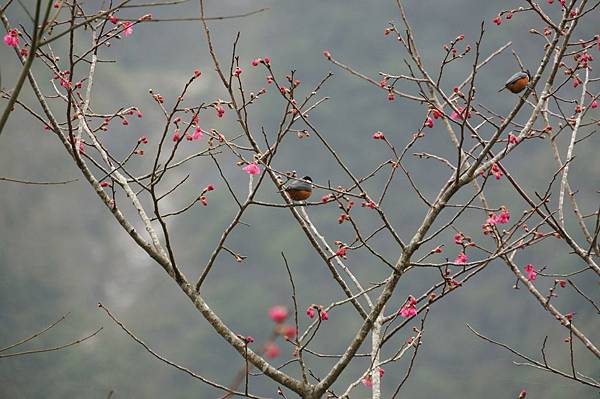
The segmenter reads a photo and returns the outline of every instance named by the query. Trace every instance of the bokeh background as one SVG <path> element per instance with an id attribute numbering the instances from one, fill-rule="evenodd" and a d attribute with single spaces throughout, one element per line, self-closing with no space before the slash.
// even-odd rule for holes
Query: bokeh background
<path id="1" fill-rule="evenodd" d="M 97 307 L 99 300 L 113 310 L 133 331 L 164 356 L 227 385 L 243 364 L 242 359 L 216 334 L 162 270 L 137 247 L 106 210 L 83 179 L 64 186 L 37 187 L 0 182 L 0 347 L 43 327 L 65 312 L 72 312 L 67 321 L 31 344 L 31 348 L 61 344 L 103 325 L 104 329 L 94 340 L 60 352 L 0 360 L 0 398 L 105 398 L 112 389 L 117 398 L 162 398 L 216 397 L 219 392 L 156 360 L 115 326 Z M 387 153 L 369 137 L 379 129 L 397 146 L 403 146 L 423 121 L 424 109 L 401 99 L 389 103 L 386 93 L 335 68 L 322 57 L 323 49 L 370 76 L 377 77 L 377 72 L 406 73 L 405 54 L 393 38 L 382 35 L 388 21 L 400 18 L 394 1 L 315 0 L 297 1 L 224 0 L 207 2 L 207 15 L 231 15 L 265 7 L 269 10 L 251 17 L 210 23 L 219 56 L 229 61 L 234 34 L 241 32 L 239 52 L 248 91 L 271 90 L 251 112 L 252 124 L 274 134 L 284 105 L 266 83 L 264 69 L 249 67 L 251 59 L 269 54 L 279 78 L 294 69 L 305 93 L 331 69 L 336 74 L 320 93 L 331 98 L 312 114 L 313 121 L 359 175 L 386 159 Z M 515 398 L 522 387 L 534 398 L 598 397 L 596 391 L 529 368 L 515 366 L 511 355 L 478 339 L 466 330 L 467 322 L 482 332 L 537 357 L 544 336 L 549 335 L 549 357 L 554 365 L 568 368 L 568 346 L 562 342 L 566 334 L 525 290 L 513 290 L 514 278 L 504 264 L 495 261 L 468 285 L 432 308 L 417 364 L 401 396 L 413 398 Z M 203 290 L 208 302 L 234 330 L 263 341 L 270 333 L 269 307 L 276 304 L 291 306 L 289 286 L 280 254 L 284 250 L 296 279 L 300 309 L 343 297 L 289 212 L 281 209 L 251 209 L 227 245 L 249 257 L 239 264 L 226 254 L 220 256 Z M 204 72 L 185 100 L 190 105 L 225 97 L 213 69 L 199 22 L 168 22 L 137 25 L 132 35 L 103 50 L 100 57 L 119 61 L 99 65 L 92 105 L 97 112 L 109 112 L 120 106 L 138 105 L 145 116 L 125 127 L 113 122 L 104 142 L 117 154 L 126 154 L 134 141 L 144 133 L 154 145 L 162 129 L 161 113 L 148 95 L 148 88 L 160 93 L 171 103 L 196 67 Z M 425 62 L 434 67 L 443 58 L 442 45 L 463 33 L 472 46 L 482 20 L 487 21 L 483 56 L 509 41 L 529 69 L 534 70 L 543 50 L 540 40 L 527 33 L 532 26 L 543 29 L 537 21 L 518 15 L 498 28 L 490 22 L 500 9 L 522 6 L 520 1 L 423 0 L 405 2 Z M 169 176 L 170 183 L 190 173 L 190 180 L 164 207 L 174 210 L 189 202 L 208 183 L 218 188 L 209 195 L 209 207 L 194 206 L 185 216 L 170 220 L 178 260 L 187 274 L 195 280 L 235 210 L 226 189 L 209 159 L 199 159 Z M 0 140 L 0 176 L 37 180 L 80 178 L 80 174 L 57 139 L 17 108 Z M 274 165 L 282 170 L 295 170 L 321 183 L 347 184 L 343 172 L 312 137 L 288 142 Z M 543 190 L 555 169 L 548 140 L 529 141 L 506 162 L 513 175 L 532 190 Z M 585 210 L 596 210 L 600 163 L 595 154 L 599 139 L 593 135 L 578 151 L 569 176 Z M 498 112 L 508 112 L 515 97 L 495 92 L 519 66 L 507 50 L 482 71 L 477 82 L 479 100 Z M 385 209 L 403 238 L 411 235 L 426 211 L 402 176 L 392 185 Z M 344 349 L 360 323 L 351 307 L 335 310 L 314 343 L 314 351 L 338 353 Z M 553 241 L 517 257 L 519 264 L 531 262 L 558 272 L 574 271 L 583 265 Z M 330 240 L 351 241 L 351 227 L 337 224 L 338 209 L 333 205 L 310 209 L 312 217 Z M 577 311 L 577 324 L 598 342 L 597 314 L 577 297 L 564 295 L 556 300 L 562 311 Z M 433 195 L 448 173 L 434 162 L 412 160 L 407 164 L 427 195 Z M 433 269 L 408 273 L 388 309 L 396 309 L 408 295 L 424 291 L 440 276 Z M 515 216 L 525 207 L 505 180 L 490 183 L 488 194 L 494 206 L 507 205 Z M 387 273 L 386 268 L 360 253 L 351 256 L 348 263 L 364 281 L 380 281 Z M 414 150 L 452 154 L 445 131 L 437 125 Z M 19 72 L 14 56 L 5 45 L 0 49 L 2 84 L 10 87 Z M 211 112 L 201 115 L 202 125 L 234 135 L 238 130 L 230 110 L 222 120 Z M 389 396 L 406 371 L 407 359 L 385 368 L 384 397 Z M 152 8 L 154 17 L 197 16 L 198 4 L 194 1 L 176 7 Z M 224 154 L 220 159 L 241 196 L 247 188 L 247 176 Z M 481 242 L 491 244 L 481 233 L 482 214 L 475 213 L 461 222 L 461 229 Z M 470 60 L 449 66 L 444 87 L 451 88 L 470 73 Z M 577 364 L 596 379 L 600 374 L 600 365 L 576 344 Z M 337 392 L 359 376 L 367 363 L 358 360 L 335 385 Z M 275 384 L 257 377 L 250 384 L 256 393 L 276 397 Z M 392 260 L 399 250 L 384 238 L 375 245 Z M 458 254 L 450 232 L 440 238 L 450 259 Z M 34 70 L 46 93 L 50 93 L 48 73 L 37 65 Z M 267 181 L 259 198 L 277 201 L 276 189 Z M 583 277 L 577 282 L 597 298 L 598 284 Z M 594 35 L 594 16 L 576 39 Z M 408 327 L 394 339 L 398 345 L 414 334 Z M 374 226 L 366 210 L 357 209 L 357 219 Z M 369 390 L 360 386 L 351 397 L 369 397 Z M 314 371 L 324 373 L 330 362 L 317 362 Z M 277 365 L 291 355 L 291 348 L 285 346 Z M 140 9 L 133 9 L 119 15 L 139 17 Z M 25 21 L 15 6 L 10 18 Z M 134 165 L 141 171 L 150 159 L 146 157 Z M 192 142 L 189 153 L 207 144 Z M 33 103 L 28 86 L 22 98 Z M 552 279 L 539 281 L 540 288 L 552 284 Z"/>

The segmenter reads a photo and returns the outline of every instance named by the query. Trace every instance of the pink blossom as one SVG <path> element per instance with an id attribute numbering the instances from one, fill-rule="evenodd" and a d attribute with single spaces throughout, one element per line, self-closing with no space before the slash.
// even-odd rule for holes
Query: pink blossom
<path id="1" fill-rule="evenodd" d="M 331 194 L 327 194 L 323 196 L 322 195 L 321 201 L 324 203 L 326 203 L 332 200 L 333 199 Z"/>
<path id="2" fill-rule="evenodd" d="M 373 384 L 372 383 L 372 379 L 371 374 L 368 374 L 366 377 L 361 380 L 361 383 L 366 386 L 370 388 Z M 384 370 L 381 368 L 380 367 L 378 374 L 379 372 L 379 375 L 381 378 L 384 374 Z"/>
<path id="3" fill-rule="evenodd" d="M 328 59 L 331 59 L 331 53 L 329 51 L 325 50 L 324 52 L 323 50 L 323 56 Z"/>
<path id="4" fill-rule="evenodd" d="M 594 109 L 598 107 L 598 102 L 595 100 L 593 100 L 590 105 L 591 108 Z"/>
<path id="5" fill-rule="evenodd" d="M 416 309 L 417 300 L 411 295 L 409 295 L 406 302 L 402 307 L 399 312 L 400 316 L 404 318 L 407 318 L 415 316 L 417 314 Z"/>
<path id="6" fill-rule="evenodd" d="M 524 270 L 527 274 L 527 278 L 529 281 L 533 281 L 536 280 L 537 276 L 537 273 L 533 265 L 531 264 L 527 264 L 524 268 Z"/>
<path id="7" fill-rule="evenodd" d="M 217 117 L 222 118 L 224 116 L 225 110 L 223 107 L 219 106 L 218 106 L 215 108 L 217 113 Z"/>
<path id="8" fill-rule="evenodd" d="M 206 187 L 206 191 L 213 191 L 215 189 L 214 185 L 210 184 Z"/>
<path id="9" fill-rule="evenodd" d="M 510 213 L 507 208 L 502 208 L 502 209 L 496 220 L 498 224 L 507 224 L 509 221 L 510 217 Z"/>
<path id="10" fill-rule="evenodd" d="M 384 134 L 382 132 L 379 131 L 375 132 L 372 136 L 372 138 L 377 140 L 378 139 L 384 139 Z"/>
<path id="11" fill-rule="evenodd" d="M 124 36 L 128 36 L 132 34 L 133 33 L 133 29 L 132 27 L 133 23 L 129 21 L 126 21 L 122 23 L 123 30 L 123 34 Z"/>
<path id="12" fill-rule="evenodd" d="M 372 381 L 372 379 L 370 375 L 367 375 L 366 377 L 361 380 L 361 383 L 366 386 L 366 387 L 371 388 L 373 384 Z"/>
<path id="13" fill-rule="evenodd" d="M 493 175 L 494 173 L 495 178 L 498 180 L 503 176 L 503 172 L 498 165 L 499 164 L 493 163 L 491 169 Z"/>
<path id="14" fill-rule="evenodd" d="M 234 75 L 237 77 L 239 77 L 241 75 L 242 71 L 243 70 L 239 67 L 236 67 L 234 71 Z"/>
<path id="15" fill-rule="evenodd" d="M 142 136 L 138 139 L 138 143 L 147 144 L 148 144 L 148 139 L 146 135 Z"/>
<path id="16" fill-rule="evenodd" d="M 290 340 L 296 337 L 298 331 L 297 331 L 296 327 L 291 325 L 288 325 L 283 327 L 283 335 L 286 339 Z"/>
<path id="17" fill-rule="evenodd" d="M 464 107 L 458 107 L 458 112 L 457 112 L 453 110 L 450 116 L 451 119 L 455 121 L 462 120 L 464 117 L 466 112 Z"/>
<path id="18" fill-rule="evenodd" d="M 491 226 L 497 225 L 495 224 L 498 223 L 498 218 L 495 213 L 491 213 L 486 221 L 486 225 L 487 224 Z"/>
<path id="19" fill-rule="evenodd" d="M 11 47 L 16 48 L 19 44 L 19 33 L 17 29 L 11 29 L 3 38 L 5 44 Z"/>
<path id="20" fill-rule="evenodd" d="M 404 318 L 409 318 L 414 316 L 417 314 L 416 310 L 414 306 L 408 306 L 406 305 L 402 307 L 400 311 L 400 316 Z"/>
<path id="21" fill-rule="evenodd" d="M 194 70 L 194 75 L 196 78 L 201 76 L 201 73 L 200 68 L 199 70 L 198 68 Z"/>
<path id="22" fill-rule="evenodd" d="M 569 312 L 565 314 L 566 319 L 570 321 L 574 320 L 573 319 L 574 314 L 573 312 Z"/>
<path id="23" fill-rule="evenodd" d="M 567 281 L 562 279 L 560 280 L 558 280 L 558 282 L 561 288 L 565 288 L 567 283 Z"/>
<path id="24" fill-rule="evenodd" d="M 515 144 L 515 145 L 519 143 L 519 138 L 515 135 L 511 133 L 508 136 L 508 140 L 510 144 Z"/>
<path id="25" fill-rule="evenodd" d="M 264 63 L 268 65 L 269 65 L 271 60 L 269 56 L 266 56 L 264 59 Z"/>
<path id="26" fill-rule="evenodd" d="M 388 100 L 390 101 L 394 101 L 395 99 L 395 95 L 391 90 L 388 94 Z"/>
<path id="27" fill-rule="evenodd" d="M 455 234 L 454 239 L 454 240 L 457 245 L 461 245 L 464 237 L 462 233 L 460 232 L 459 232 Z"/>
<path id="28" fill-rule="evenodd" d="M 432 115 L 434 119 L 439 119 L 443 114 L 439 110 L 435 109 L 432 111 Z"/>
<path id="29" fill-rule="evenodd" d="M 468 259 L 467 255 L 463 252 L 461 252 L 457 257 L 454 262 L 456 264 L 466 264 L 468 260 Z"/>
<path id="30" fill-rule="evenodd" d="M 434 124 L 433 119 L 431 117 L 427 117 L 427 118 L 424 125 L 429 128 L 433 128 Z"/>
<path id="31" fill-rule="evenodd" d="M 346 254 L 348 247 L 344 245 L 343 245 L 336 251 L 335 255 L 344 258 L 346 258 Z M 346 219 L 347 216 L 343 218 Z M 344 215 L 346 214 L 341 214 Z"/>
<path id="32" fill-rule="evenodd" d="M 325 310 L 321 309 L 320 308 L 319 313 L 320 320 L 324 321 L 329 320 L 329 316 L 327 312 Z"/>
<path id="33" fill-rule="evenodd" d="M 203 133 L 204 133 L 202 129 L 198 127 L 196 127 L 193 134 L 192 135 L 192 140 L 199 140 L 203 137 Z"/>
<path id="34" fill-rule="evenodd" d="M 279 324 L 285 321 L 288 317 L 288 311 L 286 307 L 281 305 L 277 305 L 272 307 L 269 309 L 269 315 L 270 317 L 274 322 Z"/>
<path id="35" fill-rule="evenodd" d="M 261 173 L 260 167 L 254 162 L 252 162 L 245 166 L 243 169 L 245 172 L 251 175 L 257 175 Z"/>
<path id="36" fill-rule="evenodd" d="M 306 313 L 309 318 L 314 318 L 315 314 L 315 310 L 314 305 L 312 305 L 307 309 Z"/>
<path id="37" fill-rule="evenodd" d="M 172 137 L 172 141 L 174 142 L 178 142 L 179 141 L 181 137 L 179 131 L 177 130 Z"/>
<path id="38" fill-rule="evenodd" d="M 499 15 L 497 16 L 493 19 L 493 21 L 497 26 L 501 25 L 502 21 L 501 16 Z"/>
<path id="39" fill-rule="evenodd" d="M 274 343 L 271 342 L 266 345 L 265 350 L 265 355 L 269 358 L 274 358 L 278 357 L 281 353 L 281 351 L 278 345 Z"/>
<path id="40" fill-rule="evenodd" d="M 119 18 L 114 15 L 111 15 L 109 18 L 111 23 L 116 24 L 119 22 Z"/>

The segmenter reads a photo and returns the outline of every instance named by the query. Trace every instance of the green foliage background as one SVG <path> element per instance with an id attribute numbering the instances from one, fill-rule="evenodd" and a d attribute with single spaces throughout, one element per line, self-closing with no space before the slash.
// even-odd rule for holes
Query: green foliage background
<path id="1" fill-rule="evenodd" d="M 31 347 L 60 344 L 102 325 L 105 329 L 98 337 L 78 347 L 56 353 L 0 360 L 0 398 L 105 398 L 111 388 L 118 398 L 163 398 L 216 397 L 219 393 L 155 360 L 114 326 L 96 306 L 100 300 L 113 310 L 127 325 L 161 354 L 227 385 L 243 362 L 208 325 L 169 279 L 123 232 L 84 181 L 67 185 L 42 188 L 0 182 L 0 347 L 33 332 L 69 310 L 73 314 L 63 325 L 37 340 Z M 471 283 L 432 308 L 419 361 L 400 397 L 415 398 L 514 398 L 522 387 L 534 398 L 598 397 L 596 392 L 535 370 L 514 366 L 510 355 L 477 339 L 467 331 L 464 323 L 536 356 L 544 336 L 550 335 L 552 363 L 567 368 L 568 347 L 561 341 L 566 335 L 525 290 L 513 290 L 514 279 L 503 264 L 495 262 Z M 400 19 L 394 1 L 317 0 L 295 1 L 227 1 L 208 1 L 208 15 L 229 15 L 263 7 L 270 10 L 248 18 L 211 23 L 219 55 L 228 61 L 235 32 L 241 31 L 240 57 L 249 92 L 266 86 L 262 69 L 249 67 L 250 59 L 269 54 L 280 77 L 294 68 L 305 92 L 333 67 L 321 55 L 326 48 L 338 59 L 374 77 L 378 72 L 405 73 L 404 54 L 393 38 L 382 36 L 387 21 Z M 208 302 L 233 329 L 261 340 L 269 335 L 268 307 L 278 303 L 291 305 L 289 287 L 279 252 L 285 251 L 297 280 L 301 310 L 313 303 L 327 303 L 342 296 L 287 210 L 253 209 L 228 244 L 249 258 L 241 265 L 221 255 L 204 289 Z M 136 25 L 133 35 L 103 50 L 102 57 L 120 62 L 101 65 L 95 82 L 94 110 L 111 111 L 116 105 L 139 105 L 145 115 L 126 128 L 113 124 L 105 143 L 123 155 L 138 136 L 146 133 L 153 144 L 162 130 L 160 113 L 147 94 L 150 87 L 171 101 L 197 66 L 204 75 L 185 100 L 190 105 L 224 96 L 210 62 L 199 22 Z M 359 175 L 387 157 L 369 136 L 379 129 L 398 146 L 403 145 L 422 122 L 423 109 L 405 101 L 388 102 L 385 93 L 334 68 L 336 76 L 320 93 L 331 98 L 312 116 L 316 124 Z M 518 1 L 424 0 L 405 3 L 426 62 L 435 66 L 442 57 L 441 45 L 462 33 L 472 45 L 482 19 L 487 22 L 483 56 L 508 41 L 532 71 L 543 50 L 540 42 L 527 32 L 531 26 L 541 27 L 528 17 L 517 16 L 500 27 L 489 23 L 501 8 L 522 6 Z M 218 188 L 209 196 L 209 208 L 195 207 L 184 217 L 171 222 L 178 260 L 193 279 L 200 271 L 234 211 L 224 186 L 209 160 L 198 160 L 173 176 L 172 182 L 190 172 L 190 181 L 167 206 L 176 210 L 211 182 Z M 41 180 L 80 177 L 58 141 L 18 108 L 0 139 L 0 175 Z M 307 174 L 322 183 L 346 184 L 346 176 L 312 138 L 295 141 L 281 153 L 275 167 Z M 526 143 L 507 163 L 514 176 L 533 190 L 542 190 L 555 169 L 547 140 Z M 595 156 L 598 138 L 592 137 L 580 148 L 570 176 L 586 211 L 597 206 L 599 160 Z M 495 91 L 516 68 L 514 59 L 507 51 L 482 71 L 477 82 L 479 98 L 501 114 L 512 107 L 515 98 Z M 411 234 L 426 211 L 401 176 L 392 187 L 385 209 L 404 238 Z M 315 351 L 341 352 L 359 324 L 351 308 L 334 311 L 313 347 Z M 581 266 L 564 248 L 549 242 L 517 260 L 567 271 Z M 311 208 L 311 216 L 331 239 L 352 240 L 348 226 L 338 226 L 336 207 Z M 271 91 L 252 112 L 252 124 L 275 130 L 283 103 Z M 433 195 L 447 172 L 431 162 L 411 161 L 409 166 L 427 194 Z M 388 309 L 396 308 L 408 295 L 429 288 L 438 274 L 428 270 L 409 273 Z M 578 324 L 597 342 L 600 334 L 593 327 L 598 315 L 577 298 L 557 298 L 560 309 L 576 311 Z M 516 216 L 525 207 L 505 181 L 491 182 L 489 195 L 495 206 L 506 204 Z M 388 270 L 356 254 L 348 262 L 361 277 L 378 282 Z M 415 150 L 451 154 L 445 131 L 436 126 Z M 15 58 L 4 45 L 0 50 L 3 85 L 15 80 L 18 71 Z M 407 361 L 385 368 L 384 395 L 389 396 L 406 371 Z M 232 134 L 237 131 L 231 111 L 222 121 L 208 113 L 202 119 L 204 126 Z M 198 4 L 191 2 L 181 7 L 152 9 L 154 17 L 198 15 Z M 448 67 L 446 88 L 465 78 L 470 71 L 469 60 Z M 243 194 L 248 178 L 225 156 L 226 172 Z M 576 345 L 579 365 L 597 379 L 600 365 Z M 465 221 L 464 232 L 482 242 L 488 242 L 481 234 L 482 215 Z M 258 377 L 251 384 L 256 393 L 275 397 L 275 386 Z M 367 364 L 363 361 L 343 374 L 337 389 L 354 380 Z M 391 259 L 399 254 L 393 243 L 383 240 L 376 246 Z M 455 256 L 451 235 L 442 237 L 449 258 Z M 598 285 L 583 278 L 579 283 L 597 297 Z M 276 200 L 275 188 L 267 184 L 261 198 Z M 44 86 L 51 77 L 38 66 L 33 69 Z M 395 338 L 398 344 L 414 334 L 408 329 Z M 368 397 L 369 392 L 360 386 L 352 397 Z M 366 211 L 358 209 L 358 217 L 368 223 Z M 596 27 L 590 23 L 583 31 L 592 35 Z M 323 363 L 314 370 L 323 373 L 329 364 Z M 23 99 L 33 100 L 26 88 Z"/>

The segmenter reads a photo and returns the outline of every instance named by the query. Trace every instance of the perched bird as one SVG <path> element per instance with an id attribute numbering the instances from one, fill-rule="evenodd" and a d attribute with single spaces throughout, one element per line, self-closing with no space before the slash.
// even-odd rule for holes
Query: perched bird
<path id="1" fill-rule="evenodd" d="M 498 93 L 505 89 L 507 89 L 513 93 L 520 93 L 526 88 L 529 83 L 530 79 L 530 75 L 529 71 L 521 71 L 516 73 L 507 80 L 504 87 L 499 90 Z"/>
<path id="2" fill-rule="evenodd" d="M 312 179 L 308 176 L 303 176 L 302 180 L 298 180 L 286 186 L 284 190 L 289 196 L 292 200 L 297 201 L 302 201 L 307 199 L 311 196 L 312 192 Z"/>

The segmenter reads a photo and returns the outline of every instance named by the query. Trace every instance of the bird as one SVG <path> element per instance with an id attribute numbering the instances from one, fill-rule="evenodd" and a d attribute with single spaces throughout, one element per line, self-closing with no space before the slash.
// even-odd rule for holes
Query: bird
<path id="1" fill-rule="evenodd" d="M 312 192 L 312 178 L 308 176 L 305 176 L 300 180 L 295 181 L 284 187 L 284 191 L 288 194 L 291 199 L 295 201 L 303 201 L 307 199 L 311 196 Z"/>
<path id="2" fill-rule="evenodd" d="M 504 86 L 497 92 L 500 92 L 505 89 L 507 89 L 513 93 L 520 93 L 526 88 L 529 83 L 531 77 L 529 71 L 520 71 L 511 76 L 506 82 Z"/>

